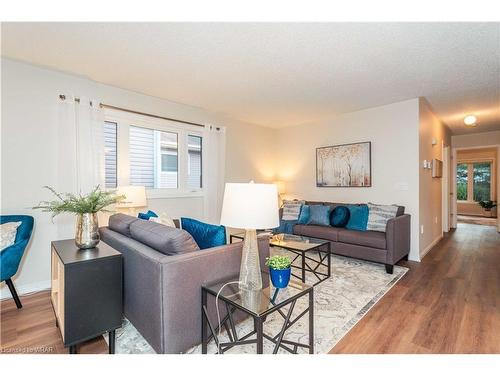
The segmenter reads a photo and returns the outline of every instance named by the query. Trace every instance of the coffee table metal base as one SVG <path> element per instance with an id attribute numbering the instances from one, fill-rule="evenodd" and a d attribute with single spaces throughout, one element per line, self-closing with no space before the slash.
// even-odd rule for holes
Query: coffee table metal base
<path id="1" fill-rule="evenodd" d="M 310 255 L 312 254 L 311 250 L 307 252 L 295 250 L 290 248 L 284 248 L 295 255 L 292 261 L 292 268 L 300 271 L 299 276 L 292 271 L 292 276 L 300 280 L 305 283 L 306 281 L 306 274 L 309 273 L 313 274 L 318 280 L 312 285 L 316 285 L 331 277 L 331 244 L 329 241 L 327 250 L 317 249 L 318 258 L 317 259 Z M 296 260 L 300 260 L 300 266 L 294 264 Z M 321 271 L 322 267 L 326 267 L 327 272 Z M 308 264 L 307 261 L 308 259 L 312 265 Z"/>
<path id="2" fill-rule="evenodd" d="M 274 343 L 273 354 L 277 354 L 279 347 L 293 354 L 297 354 L 298 347 L 309 349 L 309 354 L 314 354 L 314 292 L 312 287 L 307 293 L 309 301 L 307 308 L 295 317 L 291 318 L 294 311 L 297 300 L 304 295 L 297 296 L 286 303 L 264 315 L 260 316 L 253 316 L 254 324 L 253 330 L 241 337 L 238 336 L 233 315 L 236 310 L 245 311 L 237 305 L 224 301 L 226 315 L 220 320 L 220 326 L 213 326 L 208 317 L 207 304 L 207 290 L 202 289 L 202 354 L 206 354 L 209 342 L 213 339 L 218 348 L 217 354 L 222 354 L 228 350 L 236 346 L 252 344 L 256 344 L 256 354 L 263 354 L 263 348 L 264 338 Z M 288 340 L 284 338 L 286 332 L 306 314 L 308 314 L 309 322 L 309 344 L 304 344 Z M 263 332 L 263 325 L 269 313 L 277 311 L 283 317 L 284 321 L 279 332 L 274 337 Z M 219 342 L 218 333 L 222 327 L 224 327 L 230 342 Z M 290 305 L 287 312 L 282 311 L 283 307 Z M 276 289 L 275 296 L 280 290 Z"/>

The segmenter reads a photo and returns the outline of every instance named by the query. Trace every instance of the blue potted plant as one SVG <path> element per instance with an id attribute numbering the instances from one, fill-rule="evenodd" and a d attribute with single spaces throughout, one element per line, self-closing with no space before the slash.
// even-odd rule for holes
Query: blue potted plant
<path id="1" fill-rule="evenodd" d="M 286 288 L 290 280 L 291 272 L 291 261 L 289 257 L 285 256 L 276 255 L 271 257 L 266 258 L 266 265 L 269 266 L 270 274 L 272 283 L 275 288 Z"/>

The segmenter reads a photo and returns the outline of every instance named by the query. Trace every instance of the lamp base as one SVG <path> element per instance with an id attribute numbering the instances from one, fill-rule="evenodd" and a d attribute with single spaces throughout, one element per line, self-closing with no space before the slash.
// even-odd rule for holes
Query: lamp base
<path id="1" fill-rule="evenodd" d="M 255 231 L 250 229 L 246 230 L 242 253 L 239 282 L 240 282 L 239 286 L 240 290 L 249 291 L 253 291 L 262 289 L 262 277 L 261 272 L 256 229 Z"/>

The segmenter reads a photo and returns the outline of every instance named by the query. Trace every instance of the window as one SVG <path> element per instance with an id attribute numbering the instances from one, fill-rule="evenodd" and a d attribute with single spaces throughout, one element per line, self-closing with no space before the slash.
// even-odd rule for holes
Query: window
<path id="1" fill-rule="evenodd" d="M 129 143 L 130 173 L 130 184 L 146 186 L 148 188 L 159 188 L 176 189 L 178 186 L 178 137 L 177 133 L 161 131 L 134 126 L 130 126 Z"/>
<path id="2" fill-rule="evenodd" d="M 491 188 L 492 162 L 488 161 L 484 162 L 475 162 L 459 163 L 457 166 L 457 199 L 460 201 L 478 202 L 484 200 L 491 200 Z"/>
<path id="3" fill-rule="evenodd" d="M 468 165 L 466 164 L 458 164 L 457 167 L 457 199 L 460 200 L 467 200 L 468 194 Z"/>
<path id="4" fill-rule="evenodd" d="M 202 188 L 202 137 L 198 136 L 189 135 L 188 138 L 188 187 L 190 188 L 197 189 Z"/>
<path id="5" fill-rule="evenodd" d="M 104 136 L 105 158 L 105 188 L 117 188 L 117 124 L 112 122 L 105 122 L 104 127 Z"/>
<path id="6" fill-rule="evenodd" d="M 106 156 L 106 187 L 112 188 L 118 185 L 138 185 L 154 191 L 149 194 L 156 197 L 171 196 L 179 193 L 183 195 L 201 192 L 202 188 L 203 152 L 203 140 L 201 128 L 180 123 L 137 115 L 112 112 L 106 114 L 106 121 L 104 125 Z M 117 154 L 117 144 L 121 146 Z"/>
<path id="7" fill-rule="evenodd" d="M 473 163 L 473 195 L 474 201 L 479 202 L 479 201 L 490 200 L 491 196 L 491 162 L 484 162 L 482 163 Z"/>

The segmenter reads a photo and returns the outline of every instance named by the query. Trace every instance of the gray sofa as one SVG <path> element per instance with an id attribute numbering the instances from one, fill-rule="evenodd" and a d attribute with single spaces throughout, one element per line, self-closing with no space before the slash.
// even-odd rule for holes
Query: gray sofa
<path id="1" fill-rule="evenodd" d="M 201 285 L 232 276 L 237 277 L 241 260 L 242 242 L 200 250 L 190 235 L 185 231 L 121 214 L 116 214 L 110 218 L 108 227 L 100 228 L 101 240 L 123 254 L 124 278 L 124 314 L 154 349 L 158 353 L 182 353 L 201 342 Z M 259 240 L 260 265 L 264 267 L 265 258 L 269 255 L 269 244 L 267 239 Z M 212 322 L 216 321 L 215 312 L 212 308 L 210 312 Z"/>
<path id="2" fill-rule="evenodd" d="M 361 231 L 351 230 L 329 226 L 307 225 L 295 225 L 293 229 L 294 234 L 330 240 L 332 252 L 336 254 L 385 264 L 387 273 L 393 273 L 393 266 L 401 259 L 408 259 L 408 255 L 410 250 L 410 215 L 404 213 L 405 208 L 402 206 L 398 206 L 397 217 L 388 221 L 385 233 L 372 231 Z M 306 202 L 306 204 L 311 205 L 317 204 L 322 205 L 329 205 L 333 208 L 346 203 L 316 202 Z"/>

